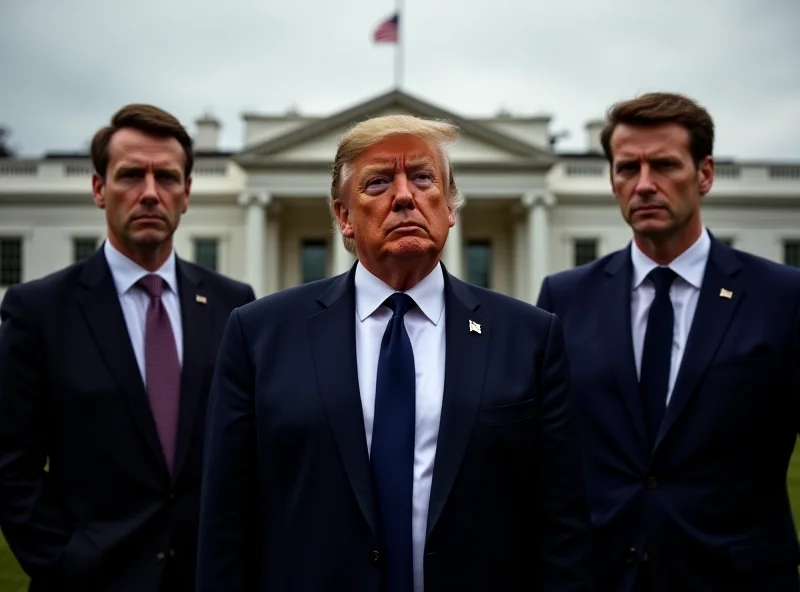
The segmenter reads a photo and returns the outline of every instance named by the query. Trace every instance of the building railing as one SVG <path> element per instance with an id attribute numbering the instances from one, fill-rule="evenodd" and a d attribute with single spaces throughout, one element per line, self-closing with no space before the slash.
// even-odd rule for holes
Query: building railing
<path id="1" fill-rule="evenodd" d="M 800 181 L 800 164 L 733 164 L 724 163 L 715 165 L 715 179 L 734 180 L 752 178 L 761 178 L 779 181 Z M 561 166 L 561 176 L 574 178 L 597 177 L 607 178 L 609 173 L 609 167 L 608 163 L 585 162 L 581 161 L 573 162 L 566 161 L 556 165 L 556 169 Z"/>
<path id="2" fill-rule="evenodd" d="M 27 196 L 60 196 L 64 198 L 71 196 L 83 198 L 91 192 L 91 179 L 94 169 L 90 159 L 40 159 L 0 158 L 0 198 L 17 200 Z M 195 161 L 193 173 L 193 194 L 213 196 L 224 195 L 236 195 L 246 184 L 246 173 L 232 161 L 222 158 L 200 158 Z"/>
<path id="3" fill-rule="evenodd" d="M 64 162 L 33 159 L 10 159 L 0 159 L 0 178 L 7 177 L 42 177 L 50 179 L 57 177 L 90 177 L 95 170 L 90 162 Z M 193 176 L 200 177 L 221 177 L 228 176 L 231 172 L 229 163 L 224 161 L 208 162 L 199 161 L 195 164 Z"/>
<path id="4" fill-rule="evenodd" d="M 74 194 L 84 194 L 88 189 L 93 168 L 89 159 L 43 159 L 0 158 L 0 194 L 7 196 Z M 800 198 L 800 163 L 747 163 L 723 162 L 717 164 L 713 192 L 743 198 L 751 197 Z M 558 194 L 588 196 L 608 193 L 609 166 L 602 157 L 595 159 L 563 157 L 547 174 L 547 182 L 551 190 Z M 201 158 L 196 161 L 193 175 L 195 192 L 212 195 L 237 193 L 247 185 L 246 172 L 232 161 L 224 158 Z"/>
<path id="5" fill-rule="evenodd" d="M 726 196 L 737 199 L 760 198 L 783 198 L 800 199 L 800 163 L 737 162 L 718 162 L 715 167 L 715 181 L 711 193 L 720 198 Z M 610 168 L 608 163 L 601 157 L 594 159 L 565 157 L 549 171 L 547 177 L 549 188 L 557 194 L 589 197 L 601 193 L 605 196 L 608 192 Z"/>

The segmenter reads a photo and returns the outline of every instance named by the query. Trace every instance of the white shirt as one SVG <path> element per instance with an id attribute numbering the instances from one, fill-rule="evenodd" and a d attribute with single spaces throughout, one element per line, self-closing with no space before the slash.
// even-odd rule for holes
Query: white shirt
<path id="1" fill-rule="evenodd" d="M 115 249 L 107 239 L 104 243 L 104 253 L 112 275 L 135 355 L 143 381 L 146 385 L 145 358 L 145 328 L 146 314 L 150 301 L 150 296 L 144 289 L 136 285 L 141 278 L 151 273 Z M 154 272 L 166 280 L 167 286 L 162 293 L 162 301 L 169 316 L 176 342 L 179 363 L 182 364 L 183 348 L 182 327 L 174 250 L 163 265 Z"/>
<path id="2" fill-rule="evenodd" d="M 673 305 L 674 315 L 673 343 L 667 399 L 666 403 L 669 403 L 678 373 L 696 308 L 711 246 L 711 241 L 705 227 L 700 238 L 690 247 L 668 265 L 677 275 L 670 289 L 670 297 Z M 631 255 L 633 266 L 633 290 L 631 298 L 632 334 L 637 375 L 640 375 L 642 354 L 649 311 L 655 297 L 655 287 L 647 275 L 659 265 L 642 252 L 633 240 L 631 246 Z"/>
<path id="3" fill-rule="evenodd" d="M 441 266 L 437 265 L 435 269 L 420 282 L 406 292 L 417 304 L 405 314 L 405 324 L 413 350 L 416 375 L 416 405 L 412 529 L 414 584 L 415 592 L 423 592 L 423 563 L 429 500 L 443 396 L 445 372 L 445 351 L 444 278 Z M 372 274 L 359 261 L 355 274 L 356 306 L 356 347 L 359 384 L 368 450 L 371 445 L 378 363 L 383 336 L 392 314 L 391 309 L 381 304 L 396 291 Z"/>

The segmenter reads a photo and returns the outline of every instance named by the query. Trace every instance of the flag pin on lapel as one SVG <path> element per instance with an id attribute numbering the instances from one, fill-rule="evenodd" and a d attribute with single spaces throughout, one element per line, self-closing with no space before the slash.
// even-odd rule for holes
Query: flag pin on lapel
<path id="1" fill-rule="evenodd" d="M 479 334 L 481 334 L 481 325 L 471 320 L 469 320 L 469 331 L 471 332 L 475 332 Z"/>
<path id="2" fill-rule="evenodd" d="M 726 289 L 722 288 L 719 295 L 722 298 L 731 299 L 733 295 L 734 294 L 730 291 Z"/>
<path id="3" fill-rule="evenodd" d="M 203 304 L 205 304 L 207 303 L 207 299 L 205 296 L 201 295 L 196 295 L 196 302 Z"/>

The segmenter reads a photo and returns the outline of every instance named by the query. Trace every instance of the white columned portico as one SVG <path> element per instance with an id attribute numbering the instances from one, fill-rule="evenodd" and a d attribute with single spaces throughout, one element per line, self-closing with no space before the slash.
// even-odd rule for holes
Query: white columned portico
<path id="1" fill-rule="evenodd" d="M 267 227 L 267 213 L 266 206 L 271 202 L 271 196 L 267 191 L 250 190 L 239 194 L 238 203 L 245 208 L 245 241 L 246 245 L 245 260 L 245 279 L 252 287 L 258 299 L 266 294 Z"/>
<path id="2" fill-rule="evenodd" d="M 528 238 L 527 242 L 528 250 L 529 288 L 528 299 L 530 303 L 536 303 L 541 285 L 549 270 L 549 245 L 550 241 L 549 232 L 549 215 L 548 211 L 555 203 L 555 198 L 552 193 L 545 191 L 528 193 L 523 196 L 522 202 L 528 209 Z"/>
<path id="3" fill-rule="evenodd" d="M 334 234 L 332 238 L 332 247 L 333 251 L 332 264 L 332 275 L 334 276 L 346 273 L 351 267 L 355 261 L 355 257 L 345 248 L 341 231 L 337 226 Z"/>
<path id="4" fill-rule="evenodd" d="M 461 229 L 462 225 L 461 216 L 463 212 L 463 208 L 456 212 L 456 224 L 449 230 L 442 256 L 442 261 L 448 272 L 458 278 L 463 279 L 463 241 Z"/>

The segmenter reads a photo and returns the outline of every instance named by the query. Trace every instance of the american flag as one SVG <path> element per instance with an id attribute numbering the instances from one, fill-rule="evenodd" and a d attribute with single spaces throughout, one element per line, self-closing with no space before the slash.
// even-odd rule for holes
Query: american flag
<path id="1" fill-rule="evenodd" d="M 376 43 L 386 42 L 387 43 L 396 43 L 398 40 L 399 14 L 395 14 L 381 23 L 375 31 L 373 39 Z"/>

